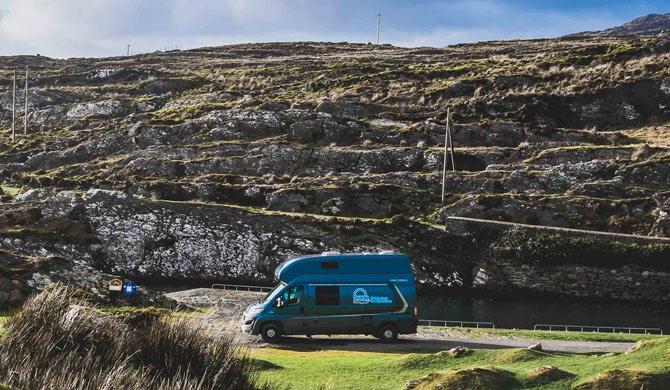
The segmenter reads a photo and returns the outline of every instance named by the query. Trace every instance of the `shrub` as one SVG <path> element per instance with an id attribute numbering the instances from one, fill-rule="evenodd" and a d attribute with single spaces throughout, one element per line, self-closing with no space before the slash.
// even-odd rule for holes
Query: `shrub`
<path id="1" fill-rule="evenodd" d="M 144 322 L 141 327 L 128 324 L 123 317 L 101 312 L 89 306 L 71 289 L 58 284 L 27 301 L 22 310 L 6 323 L 6 333 L 0 340 L 0 382 L 16 388 L 75 389 L 109 389 L 116 388 L 139 389 L 251 389 L 255 388 L 252 362 L 230 336 L 210 337 L 202 326 L 192 320 L 172 320 L 167 316 L 158 316 Z"/>

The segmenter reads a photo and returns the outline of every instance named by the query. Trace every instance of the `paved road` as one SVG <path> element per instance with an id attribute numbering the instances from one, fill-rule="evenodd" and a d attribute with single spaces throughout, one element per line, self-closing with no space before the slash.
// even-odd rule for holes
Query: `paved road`
<path id="1" fill-rule="evenodd" d="M 338 350 L 372 352 L 399 353 L 433 353 L 448 350 L 457 346 L 461 346 L 472 349 L 491 349 L 524 348 L 536 343 L 541 342 L 544 351 L 550 352 L 593 353 L 623 352 L 632 347 L 635 343 L 619 342 L 602 342 L 547 340 L 474 338 L 448 339 L 423 338 L 420 330 L 418 336 L 403 336 L 396 343 L 390 344 L 382 343 L 373 337 L 343 336 L 330 338 L 326 336 L 316 336 L 309 338 L 302 336 L 285 337 L 281 343 L 272 347 L 296 350 Z M 258 338 L 245 337 L 246 341 L 254 347 L 268 347 L 269 345 L 261 342 Z"/>
<path id="2" fill-rule="evenodd" d="M 475 349 L 523 348 L 539 342 L 545 351 L 558 352 L 596 353 L 623 352 L 635 344 L 626 342 L 565 341 L 557 340 L 529 339 L 515 337 L 490 335 L 486 336 L 468 337 L 461 332 L 435 328 L 419 327 L 418 334 L 410 336 L 402 336 L 396 344 L 385 344 L 372 337 L 360 336 L 316 336 L 312 338 L 296 336 L 288 337 L 277 347 L 300 350 L 342 350 L 399 353 L 431 353 L 450 349 L 459 346 Z M 255 301 L 265 294 L 236 291 L 209 289 L 195 289 L 168 294 L 173 298 L 190 305 L 213 308 L 212 312 L 203 319 L 212 332 L 238 333 L 243 342 L 253 347 L 267 347 L 258 337 L 239 334 L 239 317 L 248 303 Z"/>

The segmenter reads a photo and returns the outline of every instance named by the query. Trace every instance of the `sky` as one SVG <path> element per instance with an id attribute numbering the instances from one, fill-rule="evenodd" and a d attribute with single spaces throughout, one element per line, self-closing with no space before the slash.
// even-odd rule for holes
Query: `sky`
<path id="1" fill-rule="evenodd" d="M 105 0 L 0 0 L 0 55 L 37 54 L 58 58 L 115 56 L 125 54 L 129 43 L 132 54 L 177 48 L 182 49 L 238 43 L 287 41 L 374 42 L 376 38 L 376 14 L 381 13 L 381 42 L 407 47 L 424 46 L 442 47 L 446 45 L 487 40 L 553 37 L 588 30 L 598 30 L 617 25 L 647 14 L 670 12 L 670 1 L 663 0 L 421 0 Z"/>

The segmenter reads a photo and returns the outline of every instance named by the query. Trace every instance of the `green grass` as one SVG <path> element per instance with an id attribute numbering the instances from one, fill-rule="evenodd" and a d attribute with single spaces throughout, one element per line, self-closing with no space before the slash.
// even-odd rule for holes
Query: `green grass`
<path id="1" fill-rule="evenodd" d="M 3 193 L 7 195 L 14 196 L 15 196 L 19 193 L 21 189 L 18 187 L 9 186 L 5 185 L 0 185 L 0 189 L 1 188 Z"/>
<path id="2" fill-rule="evenodd" d="M 0 336 L 1 336 L 5 333 L 4 324 L 9 320 L 10 316 L 2 314 L 0 314 Z M 1 390 L 1 386 L 0 388 Z"/>
<path id="3" fill-rule="evenodd" d="M 342 389 L 403 389 L 408 380 L 420 378 L 428 373 L 460 370 L 480 367 L 507 370 L 515 376 L 515 382 L 510 388 L 531 388 L 525 382 L 528 373 L 538 367 L 550 364 L 575 376 L 535 388 L 548 389 L 568 389 L 608 370 L 618 369 L 642 371 L 657 374 L 670 374 L 670 338 L 665 337 L 650 341 L 645 341 L 641 349 L 632 353 L 612 354 L 564 354 L 540 352 L 534 353 L 523 349 L 493 350 L 476 350 L 465 356 L 456 358 L 444 353 L 430 354 L 408 354 L 327 350 L 323 351 L 297 351 L 278 349 L 256 349 L 251 352 L 252 357 L 272 363 L 281 367 L 261 371 L 261 379 L 272 381 L 281 385 L 290 385 L 292 389 L 311 389 L 319 387 Z"/>

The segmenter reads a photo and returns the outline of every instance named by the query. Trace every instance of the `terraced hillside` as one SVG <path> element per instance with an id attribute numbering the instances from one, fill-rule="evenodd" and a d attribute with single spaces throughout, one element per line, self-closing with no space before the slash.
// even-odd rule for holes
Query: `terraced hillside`
<path id="1" fill-rule="evenodd" d="M 56 60 L 42 57 L 0 58 L 0 178 L 4 189 L 0 230 L 0 254 L 18 289 L 22 294 L 48 280 L 76 276 L 80 283 L 97 285 L 100 271 L 138 277 L 270 281 L 274 265 L 291 255 L 332 249 L 357 250 L 401 249 L 412 253 L 423 283 L 440 287 L 471 286 L 479 268 L 481 243 L 443 232 L 441 226 L 449 215 L 667 237 L 670 230 L 670 36 L 660 37 L 589 37 L 546 40 L 490 42 L 435 48 L 408 48 L 340 43 L 275 43 L 226 46 L 113 58 Z M 17 142 L 11 143 L 11 71 L 30 67 L 28 134 L 23 136 L 20 115 Z M 447 202 L 440 199 L 446 107 L 451 107 L 455 148 L 455 171 L 446 173 Z M 669 253 L 667 245 L 646 250 L 659 258 Z M 658 269 L 666 286 L 670 279 L 664 262 Z M 23 91 L 18 90 L 18 107 L 23 107 Z"/>

